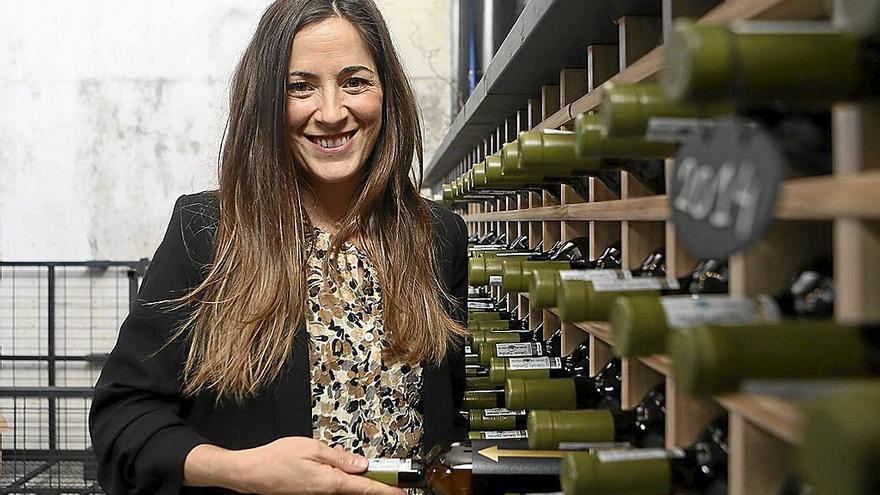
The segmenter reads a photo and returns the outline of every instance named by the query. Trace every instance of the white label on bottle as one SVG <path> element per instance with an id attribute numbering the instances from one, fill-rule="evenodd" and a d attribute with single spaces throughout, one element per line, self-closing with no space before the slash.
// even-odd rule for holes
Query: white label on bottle
<path id="1" fill-rule="evenodd" d="M 615 280 L 596 280 L 592 281 L 593 289 L 598 292 L 615 292 L 638 291 L 663 290 L 667 289 L 676 290 L 680 288 L 678 281 L 674 278 L 634 277 L 634 278 Z"/>
<path id="2" fill-rule="evenodd" d="M 481 310 L 486 309 L 488 310 L 495 309 L 495 306 L 491 303 L 468 302 L 467 309 L 472 310 Z"/>
<path id="3" fill-rule="evenodd" d="M 561 369 L 561 359 L 557 357 L 552 358 L 548 357 L 523 357 L 521 358 L 510 358 L 508 364 L 507 369 L 512 371 L 517 370 L 531 370 L 554 369 Z"/>
<path id="4" fill-rule="evenodd" d="M 671 143 L 678 143 L 686 141 L 698 135 L 703 130 L 712 126 L 713 121 L 708 119 L 673 117 L 651 117 L 648 121 L 645 137 L 645 141 Z"/>
<path id="5" fill-rule="evenodd" d="M 412 461 L 408 459 L 374 458 L 375 459 L 369 459 L 368 471 L 373 472 L 412 472 Z"/>
<path id="6" fill-rule="evenodd" d="M 508 430 L 504 431 L 486 431 L 480 433 L 481 439 L 491 440 L 506 439 L 519 439 L 528 438 L 528 432 L 525 430 Z"/>
<path id="7" fill-rule="evenodd" d="M 632 273 L 628 270 L 602 269 L 588 269 L 586 270 L 561 270 L 559 273 L 560 279 L 566 281 L 584 281 L 625 279 L 632 278 Z"/>
<path id="8" fill-rule="evenodd" d="M 540 355 L 542 351 L 542 345 L 539 343 L 524 342 L 526 343 L 496 343 L 496 357 L 512 357 L 533 356 Z"/>
<path id="9" fill-rule="evenodd" d="M 629 442 L 561 442 L 557 445 L 559 450 L 572 451 L 586 451 L 613 450 L 627 449 L 632 447 Z"/>
<path id="10" fill-rule="evenodd" d="M 540 131 L 544 134 L 568 135 L 574 134 L 570 131 L 555 129 L 543 129 Z"/>
<path id="11" fill-rule="evenodd" d="M 500 286 L 502 282 L 502 276 L 498 275 L 490 275 L 489 280 L 489 285 L 494 286 Z"/>
<path id="12" fill-rule="evenodd" d="M 668 327 L 679 329 L 701 324 L 730 325 L 743 325 L 750 324 L 760 321 L 778 321 L 780 317 L 780 311 L 774 300 L 768 296 L 758 297 L 757 301 L 747 298 L 718 295 L 683 295 L 661 297 L 661 304 L 665 312 Z"/>
<path id="13" fill-rule="evenodd" d="M 679 458 L 684 457 L 684 451 L 680 449 L 673 449 L 669 450 L 661 449 L 631 449 L 629 450 L 612 450 L 598 451 L 596 455 L 600 462 L 621 462 L 632 461 L 655 460 Z"/>
<path id="14" fill-rule="evenodd" d="M 511 416 L 522 415 L 526 414 L 526 410 L 511 410 L 504 408 L 490 408 L 483 411 L 483 416 L 486 417 Z"/>

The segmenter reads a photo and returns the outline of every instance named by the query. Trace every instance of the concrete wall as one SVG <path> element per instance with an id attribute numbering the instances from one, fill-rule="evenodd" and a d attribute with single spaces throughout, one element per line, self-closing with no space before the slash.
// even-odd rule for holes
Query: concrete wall
<path id="1" fill-rule="evenodd" d="M 174 199 L 181 194 L 216 186 L 216 161 L 223 127 L 229 76 L 268 1 L 264 0 L 40 0 L 0 0 L 0 260 L 135 259 L 152 255 L 164 231 Z M 426 160 L 439 142 L 449 120 L 449 0 L 378 0 L 417 90 L 425 122 Z"/>

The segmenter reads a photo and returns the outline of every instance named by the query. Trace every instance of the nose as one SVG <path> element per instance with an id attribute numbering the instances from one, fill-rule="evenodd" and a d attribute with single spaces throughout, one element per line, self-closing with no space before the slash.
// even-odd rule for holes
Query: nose
<path id="1" fill-rule="evenodd" d="M 325 96 L 321 100 L 321 102 L 315 117 L 318 122 L 332 128 L 340 125 L 344 123 L 348 116 L 348 110 L 342 101 L 342 96 L 339 91 L 325 92 Z"/>

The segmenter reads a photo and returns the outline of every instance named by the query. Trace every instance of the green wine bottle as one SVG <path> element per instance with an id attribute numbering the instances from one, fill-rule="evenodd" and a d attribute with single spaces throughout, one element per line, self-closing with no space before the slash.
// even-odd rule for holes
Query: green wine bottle
<path id="1" fill-rule="evenodd" d="M 638 159 L 652 158 L 657 159 L 670 157 L 674 156 L 678 146 L 673 143 L 651 142 L 640 137 L 634 138 L 610 138 L 603 135 L 605 133 L 600 115 L 583 113 L 577 116 L 575 120 L 576 152 L 580 157 L 589 158 Z M 613 162 L 604 162 L 607 166 L 617 168 L 621 164 Z"/>
<path id="2" fill-rule="evenodd" d="M 588 277 L 588 274 L 583 274 L 571 271 L 560 274 L 557 292 L 557 306 L 559 318 L 565 322 L 592 321 L 603 321 L 608 320 L 612 304 L 617 297 L 629 293 L 636 292 L 660 294 L 665 293 L 677 293 L 682 289 L 679 281 L 673 278 L 655 277 L 634 277 L 631 272 L 623 270 L 616 273 L 617 277 L 610 279 L 597 279 Z"/>
<path id="3" fill-rule="evenodd" d="M 616 350 L 624 357 L 639 356 L 665 352 L 668 337 L 674 329 L 686 328 L 697 324 L 740 325 L 764 322 L 777 322 L 782 315 L 776 301 L 766 295 L 753 298 L 718 295 L 686 295 L 660 296 L 656 294 L 630 294 L 618 297 L 612 305 L 609 319 L 612 329 L 612 335 Z"/>
<path id="4" fill-rule="evenodd" d="M 541 130 L 521 132 L 518 141 L 518 159 L 519 170 L 525 174 L 573 175 L 577 173 L 593 173 L 601 168 L 599 158 L 582 158 L 575 153 L 575 134 L 567 131 Z"/>
<path id="5" fill-rule="evenodd" d="M 741 326 L 700 325 L 682 329 L 670 335 L 669 351 L 677 383 L 683 392 L 695 394 L 719 394 L 736 390 L 747 380 L 813 379 L 880 376 L 880 325 L 844 325 L 829 321 L 788 321 L 776 324 L 760 324 Z"/>
<path id="6" fill-rule="evenodd" d="M 664 444 L 665 422 L 665 383 L 661 383 L 651 389 L 635 408 L 624 410 L 594 409 L 568 410 L 532 410 L 526 420 L 530 449 L 557 449 L 562 444 L 620 443 L 637 447 L 662 448 Z"/>
<path id="7" fill-rule="evenodd" d="M 880 384 L 869 382 L 849 385 L 811 405 L 806 412 L 803 447 L 801 453 L 806 476 L 817 494 L 832 493 L 836 495 L 859 495 L 880 493 L 880 478 L 877 474 L 877 468 L 880 464 Z"/>
<path id="8" fill-rule="evenodd" d="M 568 454 L 563 461 L 560 474 L 561 485 L 566 495 L 600 494 L 611 495 L 722 494 L 727 493 L 727 463 L 728 459 L 727 432 L 727 419 L 726 414 L 715 419 L 692 446 L 682 449 L 640 449 L 599 451 L 595 453 L 575 452 Z"/>
<path id="9" fill-rule="evenodd" d="M 612 359 L 593 377 L 580 375 L 569 378 L 536 379 L 528 378 L 508 378 L 505 385 L 506 406 L 510 409 L 533 409 L 562 410 L 597 408 L 620 409 L 621 365 L 619 359 Z"/>
<path id="10" fill-rule="evenodd" d="M 733 101 L 749 106 L 769 103 L 778 100 L 789 102 L 824 103 L 878 95 L 878 74 L 876 60 L 877 46 L 862 43 L 847 34 L 831 31 L 821 24 L 744 22 L 736 31 L 729 28 L 679 20 L 666 42 L 664 65 L 661 75 L 667 96 L 676 101 L 685 102 Z"/>

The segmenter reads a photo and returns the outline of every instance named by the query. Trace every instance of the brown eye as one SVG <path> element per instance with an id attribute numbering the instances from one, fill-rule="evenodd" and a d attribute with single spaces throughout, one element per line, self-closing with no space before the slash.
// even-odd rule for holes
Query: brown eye
<path id="1" fill-rule="evenodd" d="M 302 93 L 310 91 L 310 86 L 307 82 L 301 81 L 297 81 L 299 82 L 294 82 L 288 83 L 287 88 L 288 92 L 297 93 Z"/>
<path id="2" fill-rule="evenodd" d="M 360 89 L 364 88 L 370 84 L 366 79 L 354 77 L 345 81 L 344 86 L 345 88 Z"/>

